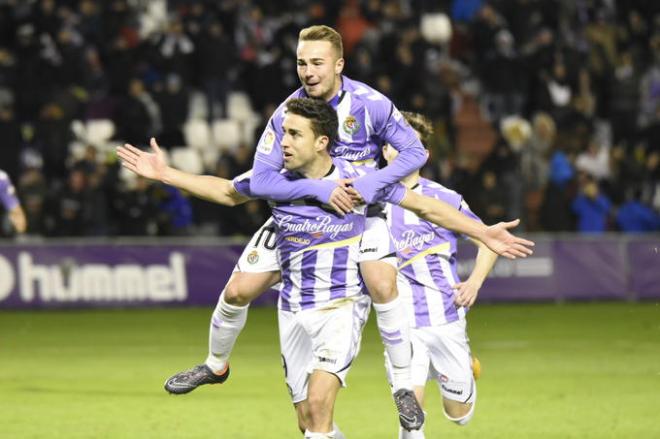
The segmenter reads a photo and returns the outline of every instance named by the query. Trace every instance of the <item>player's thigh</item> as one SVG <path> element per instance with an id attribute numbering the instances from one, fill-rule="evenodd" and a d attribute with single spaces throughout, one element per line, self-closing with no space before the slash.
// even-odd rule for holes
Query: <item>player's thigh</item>
<path id="1" fill-rule="evenodd" d="M 275 271 L 281 271 L 277 257 L 276 246 L 276 234 L 272 216 L 254 234 L 244 249 L 234 269 L 235 272 L 252 273 L 257 273 Z"/>
<path id="2" fill-rule="evenodd" d="M 237 271 L 232 273 L 224 291 L 224 297 L 226 302 L 237 306 L 243 306 L 248 304 L 257 298 L 267 290 L 275 285 L 280 281 L 281 275 L 279 271 L 264 272 L 258 273 L 254 272 L 241 272 Z"/>
<path id="3" fill-rule="evenodd" d="M 297 405 L 307 399 L 307 387 L 311 363 L 312 365 L 314 359 L 311 338 L 305 329 L 299 313 L 288 311 L 278 310 L 278 323 L 282 364 L 284 372 L 286 384 L 293 403 Z M 299 415 L 305 414 L 308 407 L 304 405 L 300 407 Z"/>
<path id="4" fill-rule="evenodd" d="M 305 326 L 312 340 L 313 358 L 308 370 L 311 373 L 317 370 L 327 372 L 336 376 L 342 387 L 346 385 L 346 377 L 354 360 L 358 355 L 360 348 L 362 333 L 369 313 L 371 302 L 368 296 L 341 299 L 329 303 L 327 307 L 316 310 L 312 310 L 305 315 Z"/>
<path id="5" fill-rule="evenodd" d="M 444 401 L 454 401 L 459 404 L 473 403 L 476 393 L 476 385 L 473 377 L 471 355 L 466 329 L 466 321 L 462 319 L 444 325 L 428 328 L 424 333 L 425 343 L 429 350 L 433 377 L 438 385 Z"/>
<path id="6" fill-rule="evenodd" d="M 279 282 L 280 278 L 280 269 L 275 246 L 275 232 L 271 217 L 253 236 L 243 251 L 225 288 L 224 294 L 226 302 L 236 305 L 246 305 Z"/>
<path id="7" fill-rule="evenodd" d="M 387 303 L 397 297 L 396 286 L 397 264 L 395 248 L 390 236 L 386 220 L 380 217 L 367 217 L 365 228 L 360 244 L 360 252 L 359 256 L 360 270 L 370 295 L 375 303 Z"/>

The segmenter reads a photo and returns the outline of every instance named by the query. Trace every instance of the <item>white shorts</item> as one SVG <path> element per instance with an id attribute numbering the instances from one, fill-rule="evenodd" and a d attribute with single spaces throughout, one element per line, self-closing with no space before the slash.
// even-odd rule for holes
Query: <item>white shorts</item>
<path id="1" fill-rule="evenodd" d="M 369 296 L 362 296 L 336 300 L 319 309 L 312 309 L 296 312 L 278 310 L 278 319 L 282 360 L 286 383 L 294 404 L 307 399 L 307 387 L 310 374 L 315 370 L 322 370 L 334 374 L 340 380 L 342 387 L 346 387 L 346 376 L 359 351 L 362 332 L 369 313 L 371 302 Z"/>
<path id="2" fill-rule="evenodd" d="M 281 271 L 277 257 L 275 227 L 271 216 L 258 231 L 253 235 L 248 244 L 243 251 L 233 271 L 257 273 L 276 271 Z"/>
<path id="3" fill-rule="evenodd" d="M 367 217 L 365 227 L 360 244 L 360 250 L 358 262 L 373 261 L 383 260 L 385 262 L 392 264 L 396 269 L 397 265 L 396 254 L 396 249 L 393 243 L 387 223 L 386 219 L 375 216 L 373 217 Z"/>
<path id="4" fill-rule="evenodd" d="M 444 325 L 411 329 L 411 338 L 413 350 L 413 356 L 411 364 L 411 376 L 413 386 L 423 387 L 429 379 L 436 381 L 443 398 L 464 403 L 469 401 L 476 391 L 472 369 L 472 359 L 466 329 L 466 319 L 461 319 Z M 386 354 L 386 368 L 390 377 L 390 364 Z"/>

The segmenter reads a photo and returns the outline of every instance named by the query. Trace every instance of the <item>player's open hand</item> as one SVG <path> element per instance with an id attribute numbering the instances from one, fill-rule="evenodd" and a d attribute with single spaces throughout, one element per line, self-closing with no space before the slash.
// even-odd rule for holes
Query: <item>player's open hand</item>
<path id="1" fill-rule="evenodd" d="M 458 306 L 468 307 L 472 306 L 475 302 L 477 298 L 481 285 L 477 282 L 469 279 L 464 282 L 457 283 L 452 287 L 455 291 L 455 296 L 454 303 Z"/>
<path id="2" fill-rule="evenodd" d="M 143 177 L 156 180 L 161 180 L 168 165 L 165 155 L 156 142 L 155 138 L 150 138 L 151 153 L 141 150 L 127 143 L 123 146 L 119 146 L 116 151 L 118 156 L 121 160 L 123 167 Z"/>
<path id="3" fill-rule="evenodd" d="M 524 258 L 533 253 L 531 247 L 534 247 L 534 242 L 518 237 L 508 232 L 508 230 L 517 226 L 521 221 L 517 219 L 509 222 L 502 222 L 488 227 L 484 237 L 481 241 L 493 251 L 499 255 L 503 256 L 509 259 L 515 259 L 518 257 Z"/>

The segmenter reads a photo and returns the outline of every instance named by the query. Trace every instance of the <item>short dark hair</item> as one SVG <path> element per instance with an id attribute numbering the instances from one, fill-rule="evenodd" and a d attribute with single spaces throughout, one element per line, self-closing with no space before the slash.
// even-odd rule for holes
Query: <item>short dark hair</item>
<path id="1" fill-rule="evenodd" d="M 419 133 L 421 142 L 426 144 L 434 132 L 433 126 L 431 122 L 428 118 L 421 114 L 413 112 L 402 111 L 401 113 L 410 126 Z"/>
<path id="2" fill-rule="evenodd" d="M 333 143 L 337 137 L 338 127 L 338 119 L 335 111 L 330 104 L 323 100 L 310 98 L 294 98 L 287 101 L 286 106 L 287 113 L 298 115 L 310 120 L 313 132 L 316 137 L 321 136 L 327 136 L 329 139 L 329 145 Z"/>

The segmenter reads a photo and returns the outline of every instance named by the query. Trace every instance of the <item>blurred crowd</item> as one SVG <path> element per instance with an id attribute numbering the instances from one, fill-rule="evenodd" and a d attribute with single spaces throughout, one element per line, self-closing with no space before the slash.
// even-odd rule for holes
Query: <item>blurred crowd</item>
<path id="1" fill-rule="evenodd" d="M 29 220 L 28 233 L 49 236 L 183 235 L 249 235 L 270 215 L 264 203 L 255 201 L 237 208 L 225 208 L 194 199 L 171 187 L 123 175 L 112 150 L 89 141 L 77 126 L 93 120 L 110 120 L 113 127 L 110 143 L 127 142 L 144 146 L 153 135 L 166 147 L 190 144 L 185 127 L 192 119 L 208 123 L 231 118 L 228 101 L 235 91 L 247 96 L 254 121 L 237 145 L 221 148 L 203 163 L 203 172 L 230 178 L 250 168 L 255 141 L 274 107 L 299 86 L 294 61 L 298 30 L 311 24 L 328 24 L 343 34 L 347 76 L 368 83 L 389 96 L 399 109 L 424 113 L 434 122 L 435 134 L 428 146 L 432 154 L 423 174 L 461 192 L 473 209 L 488 223 L 520 217 L 528 231 L 660 231 L 660 4 L 653 0 L 355 0 L 342 1 L 285 0 L 274 2 L 255 0 L 0 0 L 0 165 L 13 179 Z"/>

